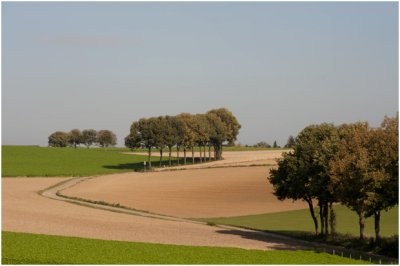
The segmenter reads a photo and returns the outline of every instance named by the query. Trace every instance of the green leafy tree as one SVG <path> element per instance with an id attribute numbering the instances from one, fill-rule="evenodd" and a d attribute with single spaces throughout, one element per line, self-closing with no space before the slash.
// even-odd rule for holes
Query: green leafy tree
<path id="1" fill-rule="evenodd" d="M 179 139 L 179 128 L 183 126 L 180 122 L 177 117 L 171 116 L 165 116 L 165 120 L 166 122 L 164 130 L 164 133 L 165 143 L 168 148 L 169 156 L 169 164 L 171 167 L 171 157 L 172 147 L 176 145 L 178 145 Z M 178 157 L 179 159 L 179 155 L 178 153 Z"/>
<path id="2" fill-rule="evenodd" d="M 139 122 L 133 122 L 130 128 L 130 134 L 126 137 L 125 138 L 125 145 L 126 147 L 131 149 L 132 151 L 135 147 L 136 148 L 142 147 L 142 142 L 141 135 L 139 129 Z"/>
<path id="3" fill-rule="evenodd" d="M 192 121 L 192 115 L 187 113 L 182 113 L 178 115 L 178 119 L 179 119 L 182 126 L 179 133 L 181 137 L 180 136 L 180 141 L 177 143 L 183 148 L 184 156 L 184 164 L 186 164 L 186 153 L 188 149 L 193 151 L 192 152 L 192 161 L 194 162 L 193 148 L 195 145 L 196 141 L 195 130 L 194 132 L 192 125 L 191 127 Z"/>
<path id="4" fill-rule="evenodd" d="M 97 134 L 97 140 L 100 146 L 103 147 L 107 147 L 116 145 L 116 143 L 117 139 L 115 134 L 112 131 L 108 130 L 99 130 Z"/>
<path id="5" fill-rule="evenodd" d="M 59 131 L 57 131 L 53 133 L 48 137 L 48 145 L 51 147 L 65 147 L 68 145 L 69 141 L 69 134 L 65 132 Z"/>
<path id="6" fill-rule="evenodd" d="M 82 143 L 88 148 L 92 145 L 96 143 L 97 139 L 97 131 L 93 129 L 87 129 L 82 131 Z"/>
<path id="7" fill-rule="evenodd" d="M 222 144 L 227 138 L 227 134 L 228 130 L 225 123 L 223 123 L 219 117 L 214 113 L 209 112 L 208 114 L 207 112 L 207 117 L 210 127 L 210 136 L 209 141 L 213 144 L 214 148 L 214 160 L 218 160 L 222 158 Z"/>
<path id="8" fill-rule="evenodd" d="M 241 126 L 232 112 L 225 108 L 220 108 L 218 109 L 214 109 L 207 112 L 207 114 L 213 114 L 219 118 L 224 125 L 225 132 L 218 132 L 222 128 L 214 129 L 212 130 L 215 135 L 216 131 L 220 136 L 214 139 L 213 143 L 216 150 L 216 159 L 222 159 L 222 146 L 223 142 L 227 141 L 232 146 L 236 140 L 240 130 Z M 210 123 L 211 127 L 216 126 L 215 123 Z M 220 137 L 224 135 L 224 139 L 221 140 Z M 220 139 L 217 143 L 215 140 L 217 139 Z"/>
<path id="9" fill-rule="evenodd" d="M 381 211 L 385 211 L 398 204 L 398 122 L 398 113 L 397 116 L 392 118 L 385 116 L 380 128 L 374 129 L 370 129 L 369 141 L 368 146 L 371 171 L 371 175 L 373 179 L 374 187 L 373 191 L 369 192 L 370 201 L 370 208 L 366 216 L 374 216 L 375 228 L 375 235 L 377 244 L 381 242 L 380 229 L 380 221 Z"/>
<path id="10" fill-rule="evenodd" d="M 73 129 L 68 133 L 69 135 L 69 144 L 75 148 L 80 144 L 82 143 L 82 134 L 80 130 L 78 129 Z"/>
<path id="11" fill-rule="evenodd" d="M 141 143 L 148 149 L 148 163 L 150 169 L 152 167 L 152 163 L 151 158 L 152 148 L 157 146 L 157 132 L 158 122 L 156 118 L 143 118 L 138 121 L 138 127 L 140 134 Z"/>
<path id="12" fill-rule="evenodd" d="M 293 152 L 289 153 L 284 153 L 282 158 L 278 160 L 278 167 L 270 170 L 270 174 L 268 178 L 269 182 L 273 185 L 274 191 L 274 195 L 280 200 L 290 199 L 297 200 L 302 200 L 307 202 L 314 225 L 316 236 L 318 233 L 318 222 L 314 210 L 313 200 L 314 196 L 313 192 L 310 188 L 310 184 L 309 173 L 307 173 L 307 167 L 304 167 L 304 162 L 302 162 L 300 157 Z"/>
<path id="13" fill-rule="evenodd" d="M 329 235 L 329 211 L 335 218 L 333 207 L 333 203 L 338 201 L 338 197 L 336 192 L 336 188 L 331 181 L 329 162 L 336 156 L 337 146 L 339 143 L 339 135 L 336 127 L 332 124 L 323 123 L 319 125 L 312 125 L 305 128 L 301 131 L 296 139 L 296 142 L 293 148 L 296 155 L 302 166 L 303 172 L 309 179 L 308 189 L 309 188 L 313 197 L 317 199 L 320 210 L 321 234 Z M 331 231 L 335 231 L 333 227 L 336 223 L 331 220 Z"/>
<path id="14" fill-rule="evenodd" d="M 365 218 L 367 217 L 371 207 L 371 201 L 375 185 L 374 178 L 376 174 L 370 163 L 371 160 L 368 148 L 370 131 L 368 124 L 359 122 L 354 124 L 340 126 L 340 132 L 342 136 L 336 156 L 331 160 L 329 164 L 331 171 L 331 178 L 332 182 L 340 196 L 340 201 L 358 214 L 359 218 L 360 236 L 360 240 L 364 239 Z"/>

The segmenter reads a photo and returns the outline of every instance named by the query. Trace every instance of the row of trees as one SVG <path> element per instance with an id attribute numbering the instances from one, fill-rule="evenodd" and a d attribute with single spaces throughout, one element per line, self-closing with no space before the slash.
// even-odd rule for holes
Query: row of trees
<path id="1" fill-rule="evenodd" d="M 186 151 L 192 151 L 192 164 L 195 160 L 194 155 L 194 147 L 198 145 L 200 152 L 200 161 L 207 161 L 206 150 L 208 146 L 208 160 L 211 160 L 211 147 L 213 147 L 214 155 L 214 159 L 218 160 L 222 158 L 222 145 L 226 142 L 233 144 L 236 139 L 241 127 L 236 118 L 228 109 L 222 108 L 209 110 L 206 114 L 194 114 L 184 113 L 174 116 L 163 116 L 148 118 L 143 118 L 138 121 L 133 122 L 130 129 L 130 133 L 125 139 L 125 145 L 129 148 L 144 148 L 148 149 L 148 159 L 149 167 L 151 167 L 151 153 L 153 148 L 160 150 L 160 165 L 161 165 L 163 150 L 168 148 L 169 154 L 169 163 L 171 166 L 171 151 L 174 146 L 177 150 L 178 158 L 180 150 L 183 150 L 184 158 L 184 164 L 186 164 Z"/>
<path id="2" fill-rule="evenodd" d="M 304 128 L 294 140 L 293 151 L 285 154 L 278 162 L 278 168 L 271 170 L 269 180 L 274 186 L 274 194 L 281 200 L 285 199 L 302 200 L 308 203 L 311 216 L 313 220 L 316 234 L 318 234 L 318 221 L 314 209 L 313 203 L 317 202 L 319 207 L 320 225 L 320 235 L 335 234 L 335 227 L 336 221 L 333 204 L 338 203 L 344 204 L 359 215 L 360 239 L 364 240 L 365 219 L 374 215 L 376 242 L 380 242 L 380 212 L 389 209 L 398 203 L 398 114 L 394 118 L 385 117 L 379 128 L 371 128 L 365 121 L 352 124 L 346 124 L 336 127 L 331 124 L 312 125 Z"/>
<path id="3" fill-rule="evenodd" d="M 82 132 L 78 129 L 74 129 L 68 132 L 57 131 L 51 134 L 48 138 L 48 145 L 52 147 L 63 147 L 72 146 L 75 148 L 81 144 L 85 145 L 88 148 L 93 145 L 98 145 L 101 147 L 107 147 L 116 145 L 117 140 L 116 136 L 112 131 L 108 130 L 103 130 L 97 131 L 93 129 L 87 129 L 82 131 Z"/>

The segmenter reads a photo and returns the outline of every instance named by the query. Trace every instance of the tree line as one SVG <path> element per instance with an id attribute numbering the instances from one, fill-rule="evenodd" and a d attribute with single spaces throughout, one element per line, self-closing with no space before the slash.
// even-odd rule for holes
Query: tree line
<path id="1" fill-rule="evenodd" d="M 93 129 L 86 129 L 82 131 L 78 129 L 74 129 L 68 132 L 58 131 L 51 134 L 48 138 L 48 145 L 51 147 L 63 147 L 72 146 L 75 148 L 81 144 L 85 145 L 88 148 L 93 145 L 97 145 L 101 147 L 107 147 L 116 145 L 117 140 L 116 136 L 112 131 L 108 130 L 103 130 L 97 131 Z"/>
<path id="2" fill-rule="evenodd" d="M 171 151 L 174 146 L 176 148 L 178 159 L 181 149 L 183 152 L 183 163 L 187 164 L 187 151 L 191 151 L 192 155 L 192 163 L 195 163 L 194 152 L 194 148 L 199 146 L 200 156 L 200 162 L 214 159 L 215 160 L 222 159 L 222 145 L 226 142 L 233 144 L 237 137 L 241 126 L 234 115 L 227 108 L 209 110 L 206 114 L 196 114 L 182 113 L 175 116 L 163 116 L 147 118 L 142 118 L 137 121 L 133 122 L 130 128 L 130 133 L 125 139 L 125 146 L 129 148 L 146 148 L 148 151 L 148 163 L 151 168 L 151 154 L 153 148 L 158 149 L 160 153 L 160 166 L 162 160 L 163 150 L 168 149 L 169 155 L 169 165 L 171 165 Z M 208 146 L 208 158 L 205 152 Z M 213 156 L 211 156 L 211 147 L 213 147 Z"/>
<path id="3" fill-rule="evenodd" d="M 335 235 L 336 216 L 333 207 L 333 203 L 342 203 L 357 213 L 358 217 L 360 240 L 364 239 L 365 218 L 374 216 L 375 228 L 375 237 L 376 243 L 380 243 L 380 213 L 398 204 L 398 112 L 396 117 L 385 117 L 380 127 L 372 129 L 367 122 L 361 122 L 336 126 L 327 123 L 309 126 L 303 129 L 295 139 L 292 147 L 293 151 L 284 154 L 282 159 L 278 160 L 278 168 L 270 170 L 269 180 L 274 188 L 274 193 L 279 200 L 289 199 L 307 201 L 314 225 L 316 234 L 318 234 L 318 220 L 314 210 L 314 202 L 317 202 L 319 209 L 320 235 Z"/>

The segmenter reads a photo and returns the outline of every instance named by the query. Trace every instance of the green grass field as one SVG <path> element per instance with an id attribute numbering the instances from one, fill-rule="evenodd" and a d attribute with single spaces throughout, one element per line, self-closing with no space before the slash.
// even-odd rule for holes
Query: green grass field
<path id="1" fill-rule="evenodd" d="M 112 241 L 56 236 L 8 232 L 2 232 L 2 264 L 364 264 L 368 262 L 345 258 L 324 253 L 317 253 L 310 251 L 270 251 L 248 250 L 236 248 L 204 247 L 183 246 L 173 245 L 141 243 L 131 242 Z"/>
<path id="2" fill-rule="evenodd" d="M 238 226 L 250 228 L 258 230 L 265 230 L 278 232 L 293 235 L 305 232 L 314 232 L 314 226 L 308 209 L 274 213 L 246 216 L 219 218 L 214 218 L 200 219 L 212 223 Z M 358 236 L 359 232 L 358 217 L 356 213 L 341 205 L 336 205 L 334 208 L 336 212 L 337 222 L 337 233 L 350 234 L 354 236 Z M 386 212 L 381 212 L 381 232 L 382 236 L 387 236 L 398 235 L 398 206 Z M 365 234 L 373 236 L 374 234 L 374 223 L 373 217 L 366 220 Z"/>
<path id="3" fill-rule="evenodd" d="M 10 177 L 21 176 L 85 176 L 126 172 L 143 169 L 143 161 L 147 160 L 147 156 L 121 154 L 122 151 L 128 151 L 128 149 L 114 148 L 93 148 L 89 149 L 83 148 L 55 148 L 31 146 L 2 146 L 2 176 Z M 158 166 L 159 157 L 153 157 L 153 166 Z M 167 164 L 168 157 L 163 157 L 164 164 Z"/>

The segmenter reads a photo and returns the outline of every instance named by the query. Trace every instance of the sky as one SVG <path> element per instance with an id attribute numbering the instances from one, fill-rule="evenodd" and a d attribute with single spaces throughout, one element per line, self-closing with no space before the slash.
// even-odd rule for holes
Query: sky
<path id="1" fill-rule="evenodd" d="M 122 146 L 132 122 L 144 117 L 178 114 L 182 112 L 204 113 L 213 108 L 225 107 L 232 111 L 242 126 L 238 138 L 238 143 L 251 145 L 263 141 L 284 145 L 290 135 L 296 136 L 305 126 L 326 122 L 337 124 L 365 121 L 377 127 L 385 115 L 394 116 L 398 110 L 398 3 L 394 2 L 293 2 L 255 2 L 251 3 L 203 2 L 172 3 L 140 2 L 2 2 L 2 144 L 47 146 L 48 136 L 55 131 L 68 131 L 72 129 L 109 129 L 117 134 L 118 146 Z"/>

